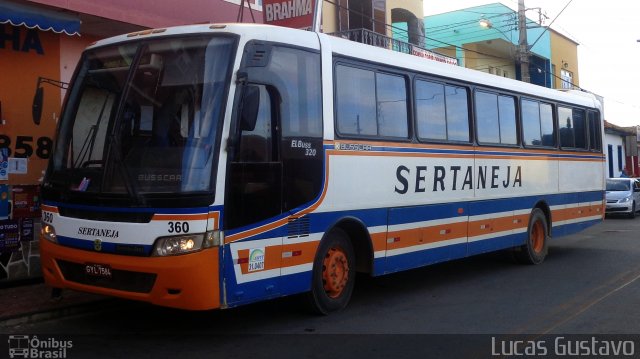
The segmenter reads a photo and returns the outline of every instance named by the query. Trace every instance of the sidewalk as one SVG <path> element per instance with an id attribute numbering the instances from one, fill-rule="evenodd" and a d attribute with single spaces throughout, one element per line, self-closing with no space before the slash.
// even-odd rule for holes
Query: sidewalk
<path id="1" fill-rule="evenodd" d="M 51 298 L 52 291 L 50 287 L 45 286 L 44 282 L 36 284 L 18 285 L 14 287 L 0 288 L 0 329 L 9 328 L 22 324 L 38 321 L 53 319 L 61 316 L 77 314 L 95 309 L 95 304 L 98 302 L 108 301 L 107 297 L 70 290 L 62 290 L 62 298 Z"/>

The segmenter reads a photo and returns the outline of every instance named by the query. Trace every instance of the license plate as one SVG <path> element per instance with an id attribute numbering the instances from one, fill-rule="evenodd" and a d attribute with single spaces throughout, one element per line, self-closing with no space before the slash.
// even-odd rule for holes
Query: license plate
<path id="1" fill-rule="evenodd" d="M 112 275 L 111 266 L 103 264 L 87 263 L 85 266 L 85 273 L 89 276 L 96 277 L 112 279 Z"/>

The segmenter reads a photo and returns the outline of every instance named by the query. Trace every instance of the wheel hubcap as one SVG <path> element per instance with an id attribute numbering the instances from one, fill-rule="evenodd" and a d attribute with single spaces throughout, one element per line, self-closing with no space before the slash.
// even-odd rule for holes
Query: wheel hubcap
<path id="1" fill-rule="evenodd" d="M 326 255 L 323 262 L 323 282 L 324 288 L 328 296 L 332 298 L 336 298 L 341 295 L 348 281 L 349 275 L 349 264 L 346 255 L 342 249 L 336 248 L 330 248 Z"/>
<path id="2" fill-rule="evenodd" d="M 532 227 L 531 238 L 533 250 L 537 253 L 539 253 L 543 251 L 545 237 L 544 228 L 541 221 L 536 221 Z"/>

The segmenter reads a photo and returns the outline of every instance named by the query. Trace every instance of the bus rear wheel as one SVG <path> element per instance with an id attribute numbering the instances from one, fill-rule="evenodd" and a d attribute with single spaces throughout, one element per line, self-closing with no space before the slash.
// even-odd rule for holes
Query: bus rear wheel
<path id="1" fill-rule="evenodd" d="M 355 257 L 353 248 L 346 233 L 342 230 L 337 228 L 331 231 L 321 242 L 317 251 L 313 267 L 311 292 L 309 294 L 309 300 L 311 305 L 311 309 L 316 313 L 325 315 L 345 308 L 349 301 L 354 288 L 355 276 Z"/>
<path id="2" fill-rule="evenodd" d="M 526 264 L 539 264 L 543 262 L 548 252 L 548 226 L 546 218 L 542 210 L 536 207 L 532 212 L 530 217 L 527 234 L 527 239 L 524 245 L 517 248 L 516 247 L 515 256 L 518 262 Z"/>

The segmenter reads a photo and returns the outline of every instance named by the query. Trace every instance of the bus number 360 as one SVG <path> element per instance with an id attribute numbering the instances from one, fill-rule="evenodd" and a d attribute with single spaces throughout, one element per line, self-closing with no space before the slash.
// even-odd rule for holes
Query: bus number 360
<path id="1" fill-rule="evenodd" d="M 169 227 L 168 229 L 168 233 L 188 233 L 189 231 L 189 223 L 187 222 L 168 222 Z"/>

